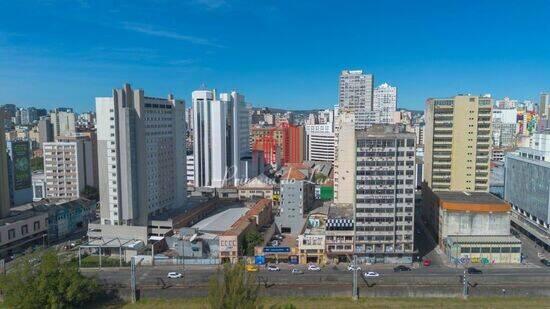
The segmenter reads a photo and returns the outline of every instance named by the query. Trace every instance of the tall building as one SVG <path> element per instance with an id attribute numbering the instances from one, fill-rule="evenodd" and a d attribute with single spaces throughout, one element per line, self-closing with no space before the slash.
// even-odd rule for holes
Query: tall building
<path id="1" fill-rule="evenodd" d="M 38 113 L 37 109 L 33 107 L 28 107 L 30 108 L 26 108 L 20 109 L 20 121 L 22 125 L 30 125 L 34 123 L 34 122 L 38 120 Z"/>
<path id="2" fill-rule="evenodd" d="M 527 148 L 520 148 L 516 154 L 510 153 L 506 154 L 505 163 L 504 199 L 511 204 L 512 208 L 511 220 L 514 227 L 526 234 L 539 240 L 538 241 L 546 250 L 550 250 L 550 130 L 540 133 L 534 134 L 531 147 Z"/>
<path id="3" fill-rule="evenodd" d="M 425 132 L 424 179 L 427 185 L 436 191 L 488 191 L 489 167 L 491 140 L 491 117 L 492 109 L 491 98 L 467 95 L 459 95 L 452 98 L 444 99 L 429 99 L 426 104 L 425 121 L 426 121 Z"/>
<path id="4" fill-rule="evenodd" d="M 39 138 L 39 143 L 53 142 L 53 127 L 51 121 L 49 117 L 44 116 L 42 117 L 41 117 L 38 124 Z"/>
<path id="5" fill-rule="evenodd" d="M 334 200 L 336 203 L 353 205 L 355 197 L 355 152 L 353 151 L 356 147 L 356 143 L 355 136 L 356 132 L 355 127 L 355 117 L 353 113 L 342 110 L 338 118 L 338 129 L 336 133 L 336 156 L 334 166 Z"/>
<path id="6" fill-rule="evenodd" d="M 53 127 L 53 131 L 54 139 L 65 136 L 73 136 L 76 132 L 76 127 L 77 119 L 76 115 L 72 110 L 62 109 L 57 109 L 50 113 L 50 120 Z"/>
<path id="7" fill-rule="evenodd" d="M 223 187 L 229 185 L 236 185 L 249 178 L 248 171 L 248 165 L 250 164 L 251 154 L 249 141 L 250 131 L 248 111 L 244 100 L 244 96 L 234 91 L 230 93 L 222 93 L 218 101 L 216 97 L 216 91 L 200 90 L 192 92 L 193 107 L 194 147 L 195 187 Z"/>
<path id="8" fill-rule="evenodd" d="M 502 109 L 498 108 L 494 108 L 492 112 L 492 141 L 494 147 L 509 147 L 514 145 L 517 128 L 517 109 L 515 108 Z"/>
<path id="9" fill-rule="evenodd" d="M 91 139 L 85 136 L 77 136 L 58 138 L 57 142 L 43 143 L 44 175 L 46 182 L 46 186 L 45 197 L 52 199 L 66 199 L 70 200 L 79 198 L 81 193 L 86 186 L 93 187 L 98 187 L 97 180 L 97 170 L 95 170 L 94 159 L 95 156 Z"/>
<path id="10" fill-rule="evenodd" d="M 312 161 L 317 161 L 334 162 L 335 154 L 335 135 L 332 123 L 329 122 L 324 124 L 308 125 L 305 126 L 306 136 L 306 159 Z"/>
<path id="11" fill-rule="evenodd" d="M 0 219 L 5 217 L 9 215 L 10 211 L 10 194 L 9 190 L 8 169 L 8 164 L 6 152 L 6 143 L 3 123 L 4 117 L 4 110 L 0 108 Z"/>
<path id="12" fill-rule="evenodd" d="M 360 129 L 365 127 L 375 121 L 375 112 L 373 112 L 373 88 L 374 78 L 372 74 L 364 74 L 362 70 L 345 70 L 341 72 L 339 80 L 339 108 L 354 112 L 356 127 Z"/>
<path id="13" fill-rule="evenodd" d="M 541 118 L 550 118 L 550 92 L 543 92 L 540 97 L 539 110 L 539 114 Z"/>
<path id="14" fill-rule="evenodd" d="M 394 114 L 396 110 L 397 100 L 397 88 L 384 83 L 374 89 L 373 107 L 373 111 L 376 112 L 376 123 L 385 124 L 389 124 L 393 123 Z"/>
<path id="15" fill-rule="evenodd" d="M 356 225 L 355 242 L 355 253 L 368 262 L 376 262 L 395 263 L 412 262 L 414 238 L 414 202 L 415 180 L 415 133 L 407 133 L 402 125 L 374 125 L 366 130 L 356 131 L 356 148 L 349 149 L 355 156 L 356 173 L 355 190 L 355 221 Z"/>
<path id="16" fill-rule="evenodd" d="M 185 140 L 184 101 L 175 99 L 171 94 L 167 99 L 144 96 L 144 90 L 134 90 L 127 84 L 121 89 L 114 89 L 112 97 L 96 98 L 100 207 L 101 224 L 106 225 L 147 226 L 150 215 L 184 207 L 186 200 L 186 157 Z"/>
<path id="17" fill-rule="evenodd" d="M 18 139 L 16 140 L 11 140 L 7 142 L 8 164 L 8 176 L 10 187 L 10 200 L 11 206 L 17 206 L 32 202 L 32 198 L 33 194 L 32 189 L 32 179 L 30 161 L 32 151 L 31 150 L 29 139 Z"/>

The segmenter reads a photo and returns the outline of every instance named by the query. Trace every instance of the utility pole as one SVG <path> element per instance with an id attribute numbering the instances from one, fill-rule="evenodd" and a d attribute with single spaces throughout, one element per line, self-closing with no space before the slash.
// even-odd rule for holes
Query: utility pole
<path id="1" fill-rule="evenodd" d="M 466 299 L 468 298 L 468 292 L 469 286 L 468 288 L 469 283 L 468 281 L 467 272 L 465 268 L 463 275 L 463 298 Z"/>
<path id="2" fill-rule="evenodd" d="M 357 273 L 357 257 L 358 256 L 354 255 L 353 260 L 353 280 L 352 289 L 353 287 L 352 294 L 352 299 L 357 302 L 358 298 Z"/>
<path id="3" fill-rule="evenodd" d="M 135 303 L 136 301 L 136 277 L 135 271 L 136 273 L 136 267 L 135 258 L 134 255 L 131 259 L 131 291 L 132 303 Z"/>

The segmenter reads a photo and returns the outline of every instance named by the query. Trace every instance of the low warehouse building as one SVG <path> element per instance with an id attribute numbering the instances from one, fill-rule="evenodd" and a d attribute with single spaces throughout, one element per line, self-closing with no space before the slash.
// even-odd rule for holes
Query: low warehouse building
<path id="1" fill-rule="evenodd" d="M 454 263 L 521 263 L 521 242 L 510 234 L 510 214 L 511 208 L 509 204 L 493 195 L 485 192 L 432 191 L 429 187 L 423 187 L 424 202 L 422 214 L 427 225 L 434 233 L 441 249 L 445 251 L 450 261 Z"/>

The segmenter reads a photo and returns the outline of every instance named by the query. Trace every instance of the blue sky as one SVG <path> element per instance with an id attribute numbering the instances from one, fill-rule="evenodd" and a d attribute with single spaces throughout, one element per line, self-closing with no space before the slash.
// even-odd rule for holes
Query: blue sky
<path id="1" fill-rule="evenodd" d="M 550 1 L 284 1 L 179 0 L 89 1 L 20 0 L 0 2 L 0 104 L 10 103 L 40 107 L 71 106 L 80 111 L 93 109 L 95 96 L 109 96 L 112 89 L 128 82 L 152 96 L 165 96 L 170 92 L 190 102 L 191 91 L 204 85 L 221 90 L 239 90 L 253 105 L 294 109 L 326 108 L 336 104 L 338 75 L 341 69 L 361 69 L 374 74 L 376 84 L 387 82 L 398 87 L 398 107 L 422 109 L 426 98 L 451 96 L 457 93 L 490 93 L 497 97 L 509 96 L 519 99 L 538 99 L 539 92 L 550 89 Z"/>

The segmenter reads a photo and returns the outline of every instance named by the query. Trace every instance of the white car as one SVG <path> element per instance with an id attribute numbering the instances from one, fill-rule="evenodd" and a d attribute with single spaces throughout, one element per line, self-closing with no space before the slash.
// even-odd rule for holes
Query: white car
<path id="1" fill-rule="evenodd" d="M 348 265 L 348 271 L 353 271 L 358 270 L 356 271 L 361 271 L 361 267 L 359 266 L 355 266 L 355 267 L 352 265 Z"/>
<path id="2" fill-rule="evenodd" d="M 169 272 L 167 276 L 168 278 L 173 279 L 183 278 L 183 275 L 181 273 L 175 272 Z"/>
<path id="3" fill-rule="evenodd" d="M 366 277 L 379 277 L 380 275 L 379 273 L 370 271 L 369 272 L 365 272 L 364 275 Z"/>
<path id="4" fill-rule="evenodd" d="M 294 269 L 291 270 L 291 273 L 296 275 L 299 274 L 303 274 L 304 272 L 302 270 L 294 268 Z"/>
<path id="5" fill-rule="evenodd" d="M 269 270 L 267 271 L 280 271 L 280 268 L 278 266 L 270 265 L 269 265 L 267 269 Z"/>
<path id="6" fill-rule="evenodd" d="M 320 267 L 314 264 L 310 264 L 308 267 L 308 271 L 320 271 L 321 269 Z"/>

